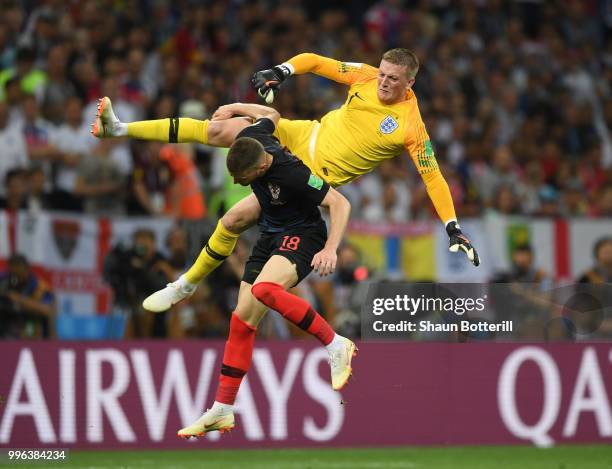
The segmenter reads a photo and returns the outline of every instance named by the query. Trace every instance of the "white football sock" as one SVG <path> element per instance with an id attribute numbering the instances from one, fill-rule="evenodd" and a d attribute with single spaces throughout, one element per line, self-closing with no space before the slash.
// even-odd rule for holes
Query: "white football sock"
<path id="1" fill-rule="evenodd" d="M 219 401 L 214 401 L 213 405 L 210 410 L 222 414 L 228 414 L 233 413 L 233 405 L 226 404 L 218 402 Z"/>
<path id="2" fill-rule="evenodd" d="M 180 286 L 181 290 L 187 293 L 191 293 L 197 286 L 197 284 L 194 284 L 190 282 L 186 279 L 184 275 L 182 275 L 177 279 L 176 283 Z"/>
<path id="3" fill-rule="evenodd" d="M 325 346 L 329 353 L 330 352 L 335 351 L 342 347 L 343 343 L 343 337 L 336 333 L 335 332 L 333 340 L 327 345 Z"/>
<path id="4" fill-rule="evenodd" d="M 128 136 L 128 128 L 127 124 L 118 120 L 112 123 L 112 129 L 111 131 L 113 136 L 118 137 Z"/>

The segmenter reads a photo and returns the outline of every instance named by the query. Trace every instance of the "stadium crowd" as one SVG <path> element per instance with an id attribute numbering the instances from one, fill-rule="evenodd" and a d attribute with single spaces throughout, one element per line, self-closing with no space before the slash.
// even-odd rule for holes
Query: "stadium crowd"
<path id="1" fill-rule="evenodd" d="M 421 65 L 414 89 L 442 171 L 448 181 L 459 217 L 485 216 L 496 213 L 556 217 L 612 217 L 612 12 L 609 3 L 585 0 L 535 2 L 490 0 L 354 1 L 212 1 L 164 0 L 120 1 L 0 0 L 0 209 L 69 210 L 95 215 L 163 215 L 175 218 L 188 233 L 176 232 L 170 242 L 180 245 L 187 235 L 189 255 L 198 250 L 202 240 L 195 221 L 206 217 L 212 221 L 243 194 L 226 175 L 222 150 L 203 146 L 173 145 L 123 140 L 97 140 L 88 132 L 99 96 L 110 96 L 122 121 L 180 116 L 204 119 L 225 103 L 258 101 L 249 81 L 252 73 L 307 51 L 352 62 L 377 64 L 383 52 L 392 47 L 407 47 L 417 52 Z M 353 216 L 372 222 L 403 222 L 436 217 L 433 208 L 407 154 L 342 189 L 352 202 Z M 285 118 L 316 119 L 346 100 L 346 88 L 308 73 L 284 82 L 274 105 Z M 199 334 L 204 329 L 225 334 L 223 316 L 228 314 L 227 299 L 218 299 L 202 321 L 207 327 L 183 321 Z M 237 288 L 239 263 L 246 251 L 240 249 L 209 283 Z M 168 279 L 187 264 L 180 258 L 158 268 L 161 276 Z M 207 303 L 205 293 L 193 302 Z"/>

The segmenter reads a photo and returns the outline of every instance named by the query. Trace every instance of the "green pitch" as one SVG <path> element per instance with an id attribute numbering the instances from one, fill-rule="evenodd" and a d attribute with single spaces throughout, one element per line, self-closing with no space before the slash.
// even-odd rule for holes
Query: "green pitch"
<path id="1" fill-rule="evenodd" d="M 51 465 L 58 468 L 140 468 L 149 467 L 155 469 L 169 468 L 182 469 L 192 468 L 233 469 L 425 469 L 612 469 L 612 446 L 594 445 L 590 446 L 565 446 L 548 449 L 539 449 L 525 446 L 505 447 L 413 448 L 339 449 L 327 449 L 315 448 L 304 450 L 196 450 L 172 451 L 119 451 L 71 452 L 67 462 Z M 50 465 L 38 464 L 30 467 L 49 467 Z M 24 463 L 13 467 L 27 467 Z"/>

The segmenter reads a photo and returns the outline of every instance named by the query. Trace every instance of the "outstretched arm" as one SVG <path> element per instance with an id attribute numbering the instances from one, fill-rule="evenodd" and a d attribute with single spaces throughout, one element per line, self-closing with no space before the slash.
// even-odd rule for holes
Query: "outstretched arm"
<path id="1" fill-rule="evenodd" d="M 470 242 L 463 234 L 457 221 L 454 205 L 449 187 L 438 166 L 429 137 L 425 129 L 425 124 L 421 121 L 415 128 L 415 132 L 409 133 L 406 139 L 406 147 L 426 187 L 427 192 L 439 217 L 444 224 L 449 238 L 449 251 L 454 252 L 463 251 L 473 265 L 478 266 L 480 262 L 478 254 Z"/>
<path id="2" fill-rule="evenodd" d="M 292 74 L 302 74 L 310 72 L 341 83 L 350 85 L 361 79 L 375 76 L 377 72 L 376 68 L 366 64 L 361 63 L 343 62 L 312 53 L 302 53 L 288 60 L 286 64 L 292 69 Z"/>
<path id="3" fill-rule="evenodd" d="M 290 59 L 286 62 L 269 69 L 256 72 L 252 78 L 252 84 L 259 94 L 269 104 L 274 100 L 274 90 L 278 89 L 283 81 L 293 74 L 302 74 L 310 72 L 344 84 L 351 85 L 359 81 L 372 78 L 377 75 L 378 69 L 369 65 L 361 63 L 343 62 L 312 53 L 302 53 Z"/>

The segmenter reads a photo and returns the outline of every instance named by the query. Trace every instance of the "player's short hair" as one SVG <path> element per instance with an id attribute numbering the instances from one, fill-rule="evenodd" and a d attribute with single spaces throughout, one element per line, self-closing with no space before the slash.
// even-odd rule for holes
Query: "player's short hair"
<path id="1" fill-rule="evenodd" d="M 240 175 L 257 164 L 265 151 L 263 145 L 258 141 L 249 137 L 240 137 L 231 145 L 227 156 L 227 168 L 232 175 Z"/>
<path id="2" fill-rule="evenodd" d="M 395 65 L 406 66 L 408 78 L 413 78 L 417 75 L 419 68 L 419 61 L 415 53 L 405 48 L 395 48 L 387 51 L 383 54 L 382 59 Z"/>

